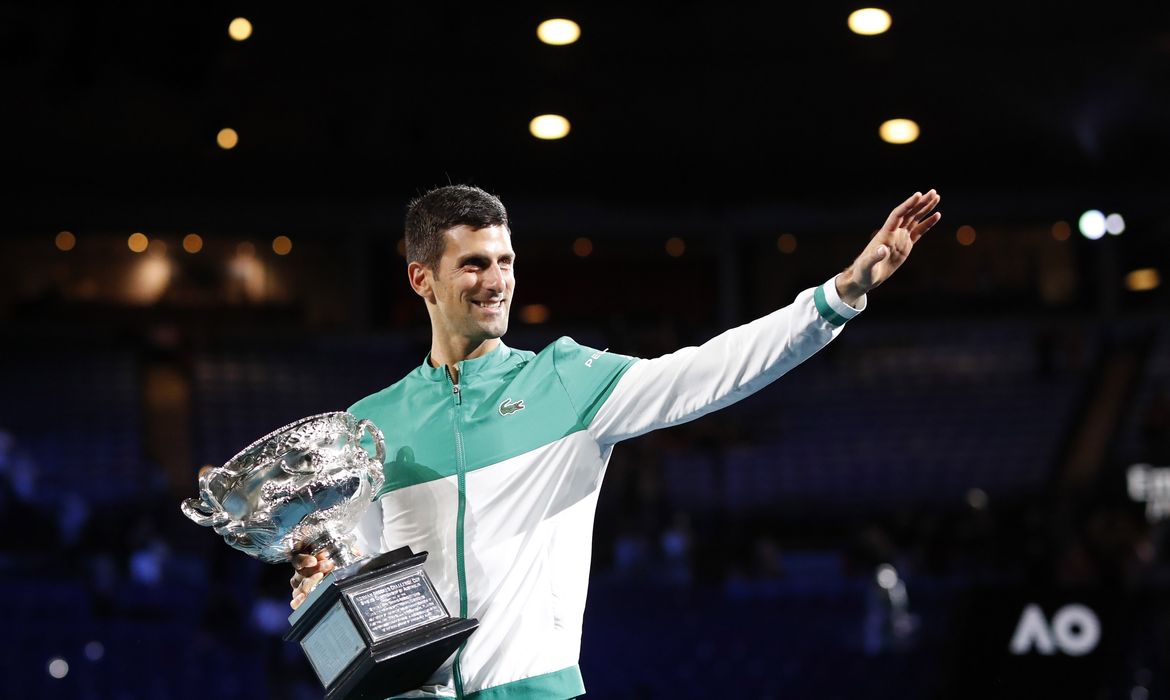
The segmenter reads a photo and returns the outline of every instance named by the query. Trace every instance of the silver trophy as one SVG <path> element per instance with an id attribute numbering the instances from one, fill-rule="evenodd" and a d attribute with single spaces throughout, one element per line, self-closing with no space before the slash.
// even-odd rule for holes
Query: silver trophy
<path id="1" fill-rule="evenodd" d="M 182 501 L 182 513 L 198 524 L 214 528 L 230 546 L 267 563 L 290 563 L 299 553 L 329 552 L 336 566 L 289 618 L 292 628 L 285 638 L 300 642 L 325 689 L 326 700 L 342 698 L 383 698 L 421 686 L 477 627 L 477 621 L 451 617 L 422 567 L 428 553 L 414 554 L 407 546 L 371 558 L 357 552 L 353 530 L 384 483 L 385 444 L 382 432 L 372 423 L 341 411 L 306 417 L 263 436 L 220 466 L 199 475 L 200 498 Z M 360 443 L 366 431 L 373 437 L 377 456 L 372 458 Z"/>

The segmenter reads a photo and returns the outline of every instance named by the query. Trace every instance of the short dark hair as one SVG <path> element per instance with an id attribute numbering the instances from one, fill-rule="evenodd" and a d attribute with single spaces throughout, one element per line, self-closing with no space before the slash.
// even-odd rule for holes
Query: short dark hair
<path id="1" fill-rule="evenodd" d="M 477 187 L 468 185 L 449 185 L 432 189 L 411 201 L 408 205 L 405 226 L 406 257 L 408 262 L 418 262 L 433 269 L 437 267 L 445 247 L 444 233 L 451 228 L 466 225 L 476 229 L 494 226 L 509 226 L 507 212 L 499 198 Z"/>

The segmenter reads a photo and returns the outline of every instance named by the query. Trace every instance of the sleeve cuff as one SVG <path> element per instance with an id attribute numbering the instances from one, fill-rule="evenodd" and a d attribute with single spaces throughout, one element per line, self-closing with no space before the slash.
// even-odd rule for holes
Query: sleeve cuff
<path id="1" fill-rule="evenodd" d="M 867 299 L 863 294 L 858 301 L 858 306 L 854 307 L 846 304 L 836 291 L 835 276 L 814 290 L 814 300 L 817 310 L 824 319 L 833 325 L 840 326 L 860 313 L 866 308 Z"/>

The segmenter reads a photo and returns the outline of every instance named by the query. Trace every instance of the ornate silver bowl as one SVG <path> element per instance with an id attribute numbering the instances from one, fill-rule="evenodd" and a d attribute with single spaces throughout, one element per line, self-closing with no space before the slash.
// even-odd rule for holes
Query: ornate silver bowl
<path id="1" fill-rule="evenodd" d="M 202 473 L 199 479 L 200 498 L 187 499 L 180 504 L 184 514 L 199 525 L 212 527 L 230 546 L 267 563 L 289 562 L 297 553 L 328 550 L 339 567 L 355 561 L 352 532 L 383 483 L 384 436 L 370 420 L 360 420 L 346 412 L 333 412 L 307 417 L 271 432 L 245 448 L 221 466 Z M 373 435 L 377 455 L 372 458 L 360 444 L 364 431 Z"/>

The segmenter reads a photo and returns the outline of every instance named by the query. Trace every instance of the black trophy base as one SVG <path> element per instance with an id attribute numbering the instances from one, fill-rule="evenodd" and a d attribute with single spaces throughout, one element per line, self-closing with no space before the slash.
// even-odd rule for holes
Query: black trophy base
<path id="1" fill-rule="evenodd" d="M 341 568 L 322 581 L 289 620 L 293 627 L 284 639 L 299 642 L 325 688 L 325 700 L 378 700 L 422 686 L 478 626 L 477 619 L 451 618 L 422 567 L 428 553 L 414 554 L 407 546 L 388 553 Z"/>

